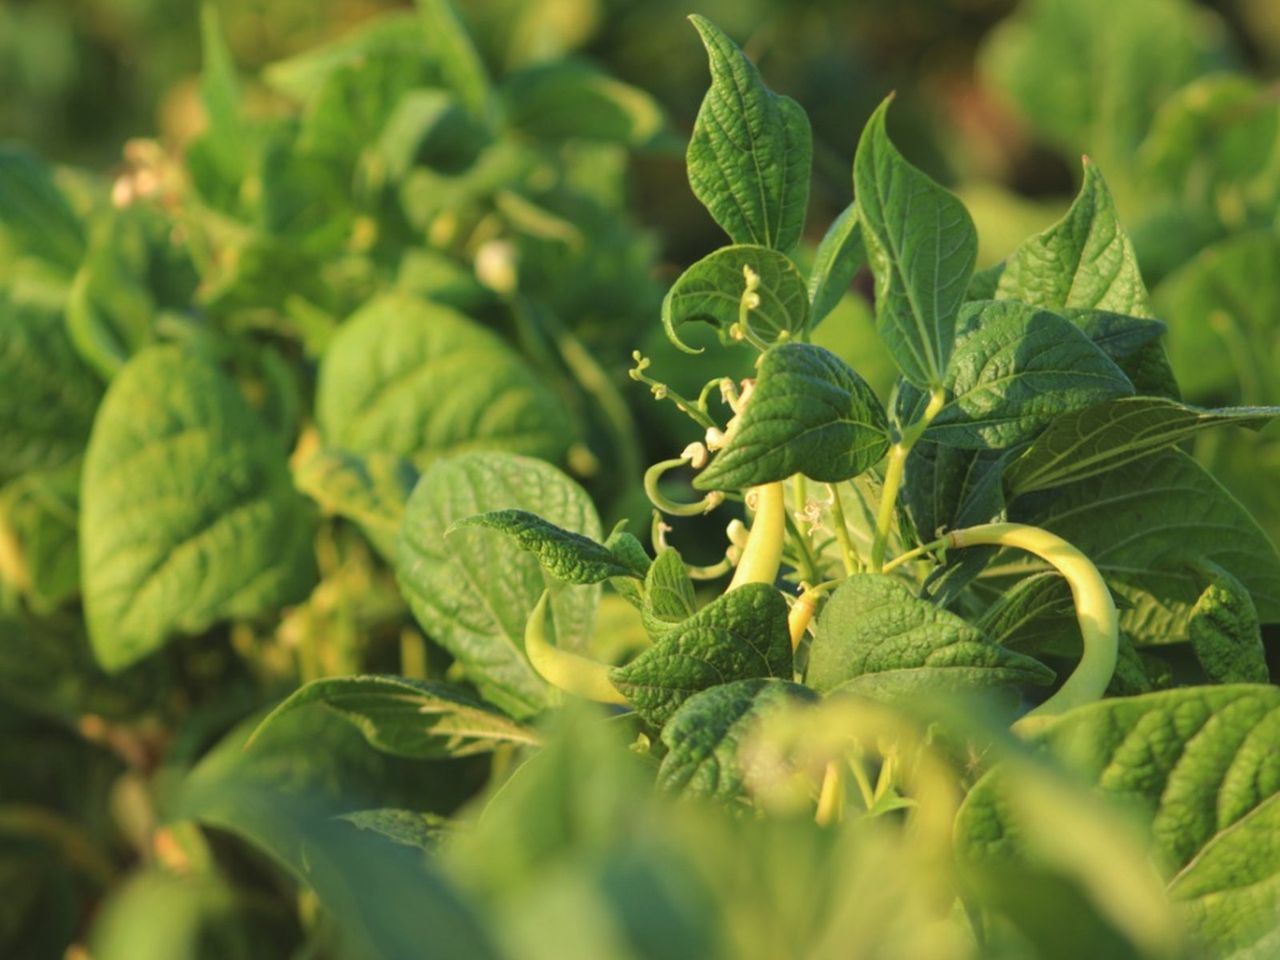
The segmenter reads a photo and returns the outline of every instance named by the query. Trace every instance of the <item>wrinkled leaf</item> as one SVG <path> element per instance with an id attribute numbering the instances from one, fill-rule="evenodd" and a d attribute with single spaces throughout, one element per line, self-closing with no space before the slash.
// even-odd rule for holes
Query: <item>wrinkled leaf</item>
<path id="1" fill-rule="evenodd" d="M 630 538 L 626 548 L 618 553 L 591 538 L 559 527 L 528 511 L 516 509 L 506 509 L 487 512 L 463 519 L 445 534 L 464 527 L 481 527 L 503 532 L 514 540 L 519 547 L 534 554 L 545 571 L 555 578 L 573 584 L 595 584 L 614 577 L 643 578 L 648 569 L 647 556 L 643 565 L 635 565 L 634 539 L 624 532 L 620 536 Z M 640 555 L 645 555 L 641 546 Z"/>
<path id="2" fill-rule="evenodd" d="M 696 597 L 694 584 L 688 574 L 680 554 L 673 548 L 667 548 L 658 553 L 645 578 L 644 597 L 641 614 L 645 628 L 651 637 L 656 638 L 676 627 L 696 612 Z"/>
<path id="3" fill-rule="evenodd" d="M 1189 613 L 1188 632 L 1193 652 L 1210 680 L 1219 683 L 1267 683 L 1269 674 L 1257 611 L 1245 587 L 1234 577 L 1220 568 L 1211 566 L 1207 571 L 1209 581 Z"/>

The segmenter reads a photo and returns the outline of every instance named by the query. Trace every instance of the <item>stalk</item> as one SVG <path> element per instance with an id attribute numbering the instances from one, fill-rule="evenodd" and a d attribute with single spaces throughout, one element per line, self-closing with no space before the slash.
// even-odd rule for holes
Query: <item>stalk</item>
<path id="1" fill-rule="evenodd" d="M 755 488 L 756 501 L 755 514 L 747 541 L 740 561 L 728 589 L 729 591 L 748 583 L 773 583 L 776 579 L 781 562 L 785 530 L 786 514 L 784 484 L 778 481 Z"/>
<path id="2" fill-rule="evenodd" d="M 888 536 L 894 521 L 897 499 L 903 481 L 906 461 L 913 447 L 945 404 L 945 391 L 936 387 L 931 393 L 929 402 L 920 420 L 906 429 L 890 449 L 877 517 L 876 532 L 871 551 L 870 565 L 872 572 L 882 572 Z"/>

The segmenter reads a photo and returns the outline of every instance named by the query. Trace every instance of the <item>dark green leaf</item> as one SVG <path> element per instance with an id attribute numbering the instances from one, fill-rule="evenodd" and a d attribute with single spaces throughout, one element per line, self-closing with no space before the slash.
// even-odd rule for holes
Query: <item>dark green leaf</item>
<path id="1" fill-rule="evenodd" d="M 628 665 L 612 670 L 611 679 L 644 719 L 655 725 L 662 725 L 692 694 L 709 687 L 753 677 L 792 677 L 792 652 L 787 622 L 788 610 L 784 598 L 772 585 L 753 583 L 733 589 L 669 631 Z"/>
<path id="2" fill-rule="evenodd" d="M 621 82 L 580 61 L 565 60 L 535 65 L 509 75 L 503 84 L 502 95 L 508 122 L 517 129 L 534 136 L 554 141 L 579 139 L 604 141 L 642 147 L 655 139 L 664 130 L 665 122 L 661 108 L 649 95 L 637 88 Z"/>
<path id="3" fill-rule="evenodd" d="M 673 548 L 667 548 L 658 553 L 645 578 L 644 597 L 641 613 L 646 631 L 655 639 L 673 629 L 696 613 L 696 597 L 694 585 L 688 574 L 680 554 Z"/>
<path id="4" fill-rule="evenodd" d="M 906 379 L 921 388 L 941 384 L 953 347 L 957 314 L 965 296 L 977 255 L 977 237 L 973 222 L 962 202 L 905 160 L 888 138 L 885 122 L 890 100 L 886 100 L 870 118 L 859 142 L 853 168 L 855 196 L 868 260 L 876 280 L 876 311 L 878 331 Z"/>
<path id="5" fill-rule="evenodd" d="M 808 688 L 784 680 L 755 678 L 709 688 L 693 695 L 673 714 L 662 729 L 661 738 L 668 751 L 656 776 L 659 787 L 682 796 L 730 800 L 740 795 L 744 786 L 744 769 L 739 750 L 756 725 L 770 714 L 788 707 L 814 702 L 819 698 Z"/>
<path id="6" fill-rule="evenodd" d="M 1280 408 L 1250 407 L 1203 409 L 1158 397 L 1127 397 L 1068 412 L 1053 422 L 1010 467 L 1005 478 L 1012 495 L 1045 489 L 1093 476 L 1178 443 L 1201 430 L 1219 426 L 1238 426 L 1259 429 L 1280 415 Z"/>
<path id="7" fill-rule="evenodd" d="M 759 245 L 787 252 L 799 242 L 805 221 L 812 159 L 812 136 L 806 112 L 793 100 L 773 93 L 763 84 L 755 67 L 723 32 L 702 16 L 689 17 L 707 49 L 712 83 L 696 118 L 688 150 L 688 173 L 693 192 L 735 243 Z"/>
<path id="8" fill-rule="evenodd" d="M 808 282 L 808 288 L 811 307 L 811 325 L 816 326 L 835 308 L 848 290 L 853 278 L 865 260 L 856 205 L 851 203 L 837 217 L 828 229 L 816 251 Z"/>
<path id="9" fill-rule="evenodd" d="M 1139 395 L 1163 396 L 1175 400 L 1182 398 L 1161 339 L 1167 328 L 1161 321 L 1096 310 L 1071 308 L 1061 313 L 1079 328 L 1116 363 L 1131 381 Z"/>
<path id="10" fill-rule="evenodd" d="M 522 549 L 532 552 L 547 573 L 559 580 L 574 584 L 595 584 L 614 577 L 644 578 L 648 565 L 636 567 L 628 554 L 617 555 L 606 546 L 589 537 L 559 527 L 528 511 L 516 509 L 506 509 L 487 512 L 463 519 L 446 533 L 446 537 L 454 530 L 464 527 L 482 527 L 499 531 L 512 538 Z"/>
<path id="11" fill-rule="evenodd" d="M 719 249 L 688 268 L 671 287 L 662 303 L 663 325 L 671 342 L 687 353 L 699 352 L 687 346 L 679 337 L 679 327 L 694 320 L 710 323 L 726 338 L 730 327 L 738 322 L 743 311 L 743 297 L 748 294 L 748 271 L 760 279 L 754 293 L 759 303 L 747 311 L 747 319 L 756 336 L 773 343 L 784 335 L 794 336 L 803 332 L 809 324 L 809 300 L 804 281 L 794 263 L 784 254 L 761 246 L 737 245 Z"/>
<path id="12" fill-rule="evenodd" d="M 419 759 L 465 756 L 490 752 L 503 744 L 534 745 L 540 742 L 536 734 L 455 688 L 443 683 L 392 676 L 367 675 L 316 680 L 295 691 L 261 722 L 254 739 L 282 716 L 308 704 L 321 703 L 360 730 L 371 747 L 396 756 Z"/>
<path id="13" fill-rule="evenodd" d="M 81 554 L 85 613 L 95 653 L 104 667 L 115 672 L 154 651 L 174 634 L 199 634 L 221 619 L 251 617 L 302 598 L 314 576 L 309 512 L 292 486 L 283 450 L 227 377 L 205 361 L 174 346 L 151 347 L 136 355 L 115 378 L 100 408 L 86 454 L 82 484 Z"/>
<path id="14" fill-rule="evenodd" d="M 852 576 L 832 594 L 819 616 L 809 654 L 806 684 L 824 693 L 838 688 L 880 698 L 893 698 L 925 691 L 949 691 L 1015 685 L 1053 683 L 1054 673 L 1036 660 L 991 643 L 981 631 L 945 609 L 916 597 L 905 581 L 876 573 Z"/>
<path id="15" fill-rule="evenodd" d="M 10 238 L 18 251 L 39 257 L 68 273 L 77 268 L 84 254 L 86 243 L 84 229 L 45 165 L 25 149 L 11 144 L 0 145 L 0 230 Z"/>
<path id="16" fill-rule="evenodd" d="M 820 347 L 792 342 L 772 348 L 763 355 L 755 388 L 727 444 L 693 483 L 699 489 L 735 489 L 781 480 L 799 472 L 819 482 L 839 482 L 859 475 L 881 459 L 889 447 L 887 417 L 879 401 L 867 383 L 835 355 Z"/>
<path id="17" fill-rule="evenodd" d="M 1017 302 L 983 301 L 966 304 L 961 311 L 961 330 L 946 378 L 949 398 L 925 436 L 939 443 L 969 449 L 1010 447 L 1030 438 L 1061 415 L 1107 399 L 1132 394 L 1133 387 L 1120 369 L 1071 322 L 1050 312 Z"/>
<path id="18" fill-rule="evenodd" d="M 1194 654 L 1209 678 L 1216 683 L 1266 683 L 1270 679 L 1257 611 L 1245 587 L 1234 577 L 1221 568 L 1211 565 L 1201 573 L 1207 576 L 1209 582 L 1191 610 L 1187 629 Z"/>
<path id="19" fill-rule="evenodd" d="M 531 511 L 563 528 L 595 540 L 601 536 L 599 520 L 589 497 L 576 483 L 547 463 L 520 456 L 497 453 L 469 453 L 439 460 L 424 473 L 408 503 L 397 547 L 396 575 L 418 623 L 456 658 L 483 697 L 519 719 L 536 714 L 553 702 L 551 692 L 524 657 L 523 640 L 527 618 L 544 591 L 555 584 L 532 553 L 513 549 L 506 534 L 481 527 L 460 527 L 446 541 L 445 532 L 460 521 L 485 511 L 515 508 Z M 554 590 L 551 602 L 554 645 L 581 653 L 591 634 L 599 587 Z"/>

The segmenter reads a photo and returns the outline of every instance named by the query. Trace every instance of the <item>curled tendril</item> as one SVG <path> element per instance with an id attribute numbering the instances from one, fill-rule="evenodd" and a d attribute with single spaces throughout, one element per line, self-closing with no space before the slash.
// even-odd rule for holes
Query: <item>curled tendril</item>
<path id="1" fill-rule="evenodd" d="M 670 400 L 680 411 L 688 416 L 704 429 L 714 428 L 716 425 L 707 410 L 705 398 L 708 390 L 704 389 L 697 402 L 690 401 L 672 389 L 666 384 L 649 377 L 645 372 L 652 364 L 651 358 L 643 356 L 639 350 L 633 352 L 632 357 L 635 364 L 627 373 L 632 380 L 647 385 L 656 400 Z"/>
<path id="2" fill-rule="evenodd" d="M 671 470 L 691 464 L 691 458 L 686 455 L 678 458 L 661 461 L 653 465 L 645 472 L 643 484 L 645 492 L 652 504 L 664 513 L 675 516 L 694 516 L 707 513 L 719 506 L 725 499 L 722 491 L 711 491 L 700 500 L 692 503 L 680 503 L 665 496 L 660 489 L 660 482 L 663 475 Z"/>

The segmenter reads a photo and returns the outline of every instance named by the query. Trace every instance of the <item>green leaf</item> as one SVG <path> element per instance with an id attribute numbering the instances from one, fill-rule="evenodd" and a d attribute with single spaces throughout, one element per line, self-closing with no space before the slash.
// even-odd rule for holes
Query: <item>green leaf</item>
<path id="1" fill-rule="evenodd" d="M 393 557 L 395 540 L 401 524 L 405 506 L 419 477 L 418 471 L 407 460 L 391 454 L 375 453 L 360 455 L 338 450 L 320 449 L 294 467 L 294 482 L 297 488 L 316 502 L 324 513 L 348 518 L 358 524 L 384 557 Z"/>
<path id="2" fill-rule="evenodd" d="M 1251 594 L 1264 623 L 1280 619 L 1280 555 L 1245 509 L 1206 471 L 1183 452 L 1166 450 L 1110 471 L 1057 489 L 1047 502 L 1015 501 L 1010 519 L 1039 525 L 1059 535 L 1086 554 L 1098 567 L 1125 608 L 1120 611 L 1120 625 L 1140 646 L 1186 641 L 1188 616 L 1201 591 L 1193 568 L 1209 560 L 1237 578 Z"/>
<path id="3" fill-rule="evenodd" d="M 756 726 L 771 714 L 787 708 L 814 702 L 819 698 L 808 688 L 785 680 L 756 678 L 743 680 L 710 688 L 693 695 L 674 713 L 662 729 L 661 740 L 668 750 L 658 771 L 657 783 L 660 788 L 677 795 L 726 801 L 735 799 L 743 792 L 745 776 L 739 751 Z"/>
<path id="4" fill-rule="evenodd" d="M 452 0 L 415 0 L 428 50 L 447 87 L 477 116 L 487 116 L 491 91 L 489 78 L 480 57 Z"/>
<path id="5" fill-rule="evenodd" d="M 1122 800 L 1146 821 L 1173 900 L 1183 902 L 1194 927 L 1207 938 L 1213 956 L 1226 956 L 1225 948 L 1259 942 L 1272 933 L 1280 896 L 1280 854 L 1275 845 L 1280 758 L 1273 746 L 1280 735 L 1280 688 L 1263 684 L 1186 688 L 1100 702 L 1071 711 L 1031 739 L 1104 794 Z M 969 853 L 987 859 L 1016 855 L 1022 841 L 1019 831 L 1010 828 L 999 767 L 973 787 L 957 819 L 957 836 L 983 839 L 979 845 L 969 842 Z"/>
<path id="6" fill-rule="evenodd" d="M 38 257 L 68 273 L 77 269 L 85 251 L 86 237 L 82 224 L 57 186 L 48 168 L 32 153 L 16 145 L 4 144 L 0 146 L 0 231 L 9 237 L 17 251 Z"/>
<path id="7" fill-rule="evenodd" d="M 502 97 L 508 123 L 522 132 L 551 141 L 585 139 L 642 147 L 651 142 L 664 130 L 665 120 L 660 106 L 642 90 L 612 78 L 583 61 L 564 60 L 539 64 L 510 74 L 503 83 Z"/>
<path id="8" fill-rule="evenodd" d="M 80 464 L 74 460 L 58 469 L 28 472 L 0 489 L 0 582 L 7 582 L 25 595 L 36 611 L 49 611 L 74 597 L 79 591 L 79 554 L 78 539 Z"/>
<path id="9" fill-rule="evenodd" d="M 660 551 L 650 567 L 645 579 L 643 603 L 641 607 L 641 615 L 646 630 L 652 638 L 658 638 L 681 624 L 696 612 L 696 596 L 694 584 L 689 576 L 681 556 L 675 548 L 667 548 Z"/>
<path id="10" fill-rule="evenodd" d="M 693 192 L 735 243 L 759 245 L 786 252 L 800 241 L 807 210 L 812 158 L 812 133 L 804 109 L 792 99 L 773 93 L 764 85 L 754 65 L 722 31 L 702 16 L 689 17 L 701 37 L 709 58 L 711 84 L 696 117 L 687 155 L 689 179 Z"/>
<path id="11" fill-rule="evenodd" d="M 973 221 L 961 201 L 904 159 L 888 138 L 885 122 L 890 100 L 886 99 L 870 118 L 862 134 L 853 165 L 854 188 L 868 261 L 875 277 L 877 329 L 906 379 L 922 389 L 941 383 L 951 355 L 958 310 L 963 302 L 977 256 L 977 236 Z"/>
<path id="12" fill-rule="evenodd" d="M 208 129 L 201 142 L 216 161 L 224 175 L 237 180 L 247 173 L 252 143 L 249 130 L 242 111 L 242 96 L 231 53 L 226 44 L 217 5 L 206 0 L 200 10 L 202 55 L 200 89 L 201 100 L 208 119 Z"/>
<path id="13" fill-rule="evenodd" d="M 69 341 L 61 319 L 54 310 L 10 301 L 0 292 L 0 483 L 31 470 L 56 468 L 76 458 L 84 448 L 103 388 L 91 370 L 80 360 Z"/>
<path id="14" fill-rule="evenodd" d="M 1107 401 L 1059 416 L 1010 466 L 1005 479 L 1012 496 L 1088 478 L 1140 458 L 1164 447 L 1174 446 L 1199 431 L 1220 426 L 1235 426 L 1259 429 L 1280 415 L 1280 407 L 1199 408 L 1163 398 L 1136 396 Z"/>
<path id="15" fill-rule="evenodd" d="M 485 133 L 473 116 L 466 112 L 454 97 L 438 88 L 409 89 L 399 99 L 380 132 L 376 149 L 390 180 L 398 183 L 418 164 L 446 170 L 460 170 L 472 163 L 485 142 Z M 445 258 L 443 254 L 429 249 L 417 250 L 411 247 L 405 255 Z"/>
<path id="16" fill-rule="evenodd" d="M 1247 590 L 1235 577 L 1218 567 L 1211 565 L 1201 573 L 1207 575 L 1209 582 L 1191 610 L 1188 623 L 1188 633 L 1194 654 L 1209 678 L 1216 683 L 1267 683 L 1270 676 L 1257 611 Z"/>
<path id="17" fill-rule="evenodd" d="M 949 398 L 925 435 L 945 445 L 971 449 L 1011 447 L 1035 435 L 1061 415 L 1110 398 L 1132 394 L 1134 388 L 1120 369 L 1070 321 L 1047 311 L 1019 303 L 1003 301 L 982 301 L 965 304 L 961 312 L 961 328 L 946 379 Z"/>
<path id="18" fill-rule="evenodd" d="M 1168 344 L 1170 357 L 1188 397 L 1218 402 L 1243 399 L 1249 403 L 1280 403 L 1280 385 L 1275 374 L 1280 367 L 1280 329 L 1274 319 L 1280 315 L 1280 234 L 1273 230 L 1248 231 L 1210 246 L 1162 282 L 1155 297 L 1160 316 L 1169 324 Z"/>
<path id="19" fill-rule="evenodd" d="M 865 261 L 856 204 L 851 203 L 831 224 L 816 251 L 808 282 L 808 288 L 811 307 L 811 325 L 816 326 L 835 308 L 846 293 L 858 270 Z"/>
<path id="20" fill-rule="evenodd" d="M 121 371 L 103 399 L 86 452 L 81 494 L 81 559 L 85 613 L 95 653 L 103 667 L 114 672 L 153 652 L 175 634 L 199 634 L 219 620 L 254 616 L 302 598 L 314 577 L 310 515 L 291 484 L 284 452 L 229 379 L 206 361 L 172 346 L 142 350 Z"/>
<path id="21" fill-rule="evenodd" d="M 1135 317 L 1104 311 L 1070 308 L 1061 313 L 1071 321 L 1114 361 L 1131 381 L 1139 395 L 1163 396 L 1173 400 L 1181 400 L 1181 393 L 1165 352 L 1161 339 L 1168 327 L 1158 320 Z"/>
<path id="22" fill-rule="evenodd" d="M 884 410 L 870 386 L 840 359 L 822 347 L 793 343 L 771 348 L 763 355 L 756 386 L 727 444 L 693 481 L 697 489 L 735 489 L 776 481 L 799 473 L 821 482 L 836 482 L 854 478 L 878 462 L 889 448 L 888 425 Z"/>
<path id="23" fill-rule="evenodd" d="M 710 687 L 752 677 L 778 677 L 789 679 L 792 673 L 792 651 L 787 623 L 788 611 L 784 598 L 771 584 L 750 583 L 729 591 L 668 632 L 629 664 L 611 671 L 611 680 L 647 722 L 661 726 L 692 694 Z"/>
<path id="24" fill-rule="evenodd" d="M 450 828 L 450 822 L 439 815 L 398 808 L 375 808 L 342 815 L 341 819 L 363 830 L 370 831 L 395 843 L 432 854 L 437 853 Z"/>
<path id="25" fill-rule="evenodd" d="M 458 528 L 446 541 L 445 532 L 462 520 L 487 511 L 516 508 L 535 513 L 562 528 L 597 541 L 601 536 L 599 519 L 587 493 L 551 465 L 529 458 L 504 453 L 469 453 L 438 460 L 422 476 L 407 506 L 397 546 L 396 571 L 401 588 L 422 628 L 454 656 L 483 697 L 519 719 L 534 715 L 554 702 L 550 690 L 528 663 L 523 651 L 524 630 L 529 615 L 544 591 L 556 584 L 530 552 L 514 550 L 505 533 L 476 526 Z M 554 589 L 551 604 L 554 631 L 550 639 L 557 647 L 582 652 L 591 634 L 599 587 Z"/>
<path id="26" fill-rule="evenodd" d="M 595 584 L 614 577 L 629 577 L 642 579 L 647 571 L 647 562 L 642 566 L 634 564 L 632 551 L 617 553 L 592 538 L 561 528 L 526 510 L 506 509 L 486 512 L 461 520 L 446 532 L 446 537 L 455 530 L 466 527 L 481 527 L 499 531 L 511 537 L 521 549 L 532 552 L 546 572 L 556 579 L 573 584 Z"/>
<path id="27" fill-rule="evenodd" d="M 679 337 L 679 327 L 694 320 L 714 325 L 726 340 L 730 326 L 739 322 L 748 285 L 748 270 L 760 279 L 755 291 L 760 302 L 747 313 L 748 321 L 755 334 L 767 342 L 801 334 L 809 325 L 809 301 L 804 280 L 793 262 L 784 254 L 761 246 L 737 245 L 719 249 L 690 266 L 671 287 L 662 302 L 662 321 L 668 337 L 675 346 L 688 353 L 702 352 L 686 345 Z"/>
<path id="28" fill-rule="evenodd" d="M 925 691 L 953 691 L 1028 684 L 1046 685 L 1053 682 L 1054 672 L 1034 659 L 993 644 L 981 631 L 945 609 L 916 597 L 905 580 L 878 574 L 862 574 L 851 577 L 834 591 L 819 615 L 809 653 L 806 684 L 823 693 L 839 688 L 878 698 L 895 698 Z"/>
<path id="29" fill-rule="evenodd" d="M 287 713 L 309 704 L 320 703 L 357 728 L 372 747 L 391 755 L 416 759 L 459 757 L 491 752 L 502 744 L 537 745 L 538 735 L 448 684 L 395 676 L 367 675 L 315 680 L 294 692 L 263 720 L 253 738 Z"/>
<path id="30" fill-rule="evenodd" d="M 1085 160 L 1083 186 L 1065 217 L 1042 233 L 1027 240 L 1009 256 L 997 287 L 996 298 L 1014 300 L 1057 311 L 1073 308 L 1091 308 L 1140 317 L 1152 317 L 1151 304 L 1130 239 L 1119 224 L 1114 202 L 1096 165 Z"/>
<path id="31" fill-rule="evenodd" d="M 262 72 L 262 79 L 274 90 L 298 102 L 306 102 L 315 96 L 324 86 L 326 79 L 338 68 L 363 61 L 384 59 L 408 55 L 421 55 L 423 44 L 420 19 L 414 12 L 394 10 L 369 18 L 331 42 L 308 49 L 294 56 L 269 64 Z"/>
<path id="32" fill-rule="evenodd" d="M 572 431 L 561 402 L 499 337 L 444 306 L 390 294 L 376 300 L 349 318 L 329 344 L 319 368 L 316 397 L 316 417 L 327 445 L 358 453 L 391 453 L 407 458 L 421 469 L 443 455 L 478 449 L 494 449 L 560 460 L 572 439 Z"/>

